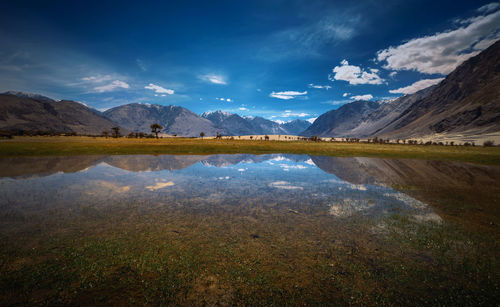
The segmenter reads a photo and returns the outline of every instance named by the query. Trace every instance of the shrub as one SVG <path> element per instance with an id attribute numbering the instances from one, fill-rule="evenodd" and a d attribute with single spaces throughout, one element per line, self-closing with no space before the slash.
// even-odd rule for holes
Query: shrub
<path id="1" fill-rule="evenodd" d="M 488 140 L 484 142 L 483 145 L 485 147 L 491 147 L 495 146 L 494 143 L 494 141 L 490 140 Z"/>

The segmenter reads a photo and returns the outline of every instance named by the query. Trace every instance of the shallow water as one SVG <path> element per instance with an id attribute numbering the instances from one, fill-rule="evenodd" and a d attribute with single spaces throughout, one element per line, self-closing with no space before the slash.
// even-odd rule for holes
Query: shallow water
<path id="1" fill-rule="evenodd" d="M 427 276 L 442 263 L 460 267 L 464 274 L 476 273 L 473 287 L 469 276 L 455 277 L 446 269 L 438 281 L 431 281 L 412 292 L 405 292 L 409 302 L 425 293 L 436 302 L 449 302 L 450 290 L 457 298 L 450 302 L 495 301 L 498 287 L 498 267 L 491 263 L 498 254 L 498 246 L 488 241 L 498 238 L 500 168 L 453 162 L 362 158 L 344 158 L 273 154 L 269 155 L 157 156 L 106 156 L 24 157 L 0 159 L 0 233 L 2 241 L 2 298 L 11 303 L 54 303 L 141 302 L 195 304 L 244 304 L 280 302 L 297 303 L 360 303 L 407 302 L 396 292 L 404 276 Z M 427 290 L 442 284 L 460 285 L 433 293 Z M 393 267 L 401 262 L 412 268 L 410 273 Z M 476 266 L 464 267 L 463 261 L 476 261 Z M 167 290 L 161 285 L 175 283 Z M 176 274 L 166 273 L 170 267 Z"/>

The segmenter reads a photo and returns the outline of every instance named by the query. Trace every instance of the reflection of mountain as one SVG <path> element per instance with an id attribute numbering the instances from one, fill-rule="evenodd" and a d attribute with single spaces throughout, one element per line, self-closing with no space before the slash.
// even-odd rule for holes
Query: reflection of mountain
<path id="1" fill-rule="evenodd" d="M 483 229 L 491 228 L 495 220 L 499 218 L 498 203 L 500 196 L 500 167 L 475 165 L 464 163 L 426 160 L 400 160 L 363 158 L 310 157 L 313 162 L 324 171 L 333 174 L 342 180 L 357 184 L 373 184 L 385 186 L 391 186 L 404 191 L 401 195 L 406 194 L 425 203 L 432 205 L 440 217 Z M 419 218 L 425 220 L 430 217 L 420 216 Z"/>
<path id="2" fill-rule="evenodd" d="M 145 155 L 124 155 L 102 156 L 76 156 L 42 157 L 26 157 L 4 158 L 0 158 L 0 177 L 18 177 L 38 175 L 39 176 L 47 176 L 59 172 L 78 172 L 102 162 L 114 167 L 129 171 L 138 172 L 142 171 L 181 170 L 199 162 L 207 166 L 223 167 L 244 162 L 251 163 L 260 163 L 268 160 L 277 159 L 287 159 L 296 162 L 304 162 L 310 158 L 305 155 L 289 155 L 271 154 L 265 155 L 237 154 L 235 155 L 212 155 L 208 156 L 196 155 L 161 155 L 157 156 Z"/>
<path id="3" fill-rule="evenodd" d="M 324 171 L 333 174 L 342 180 L 357 184 L 402 185 L 406 186 L 433 187 L 439 186 L 440 187 L 475 188 L 473 187 L 482 188 L 485 186 L 496 186 L 500 180 L 500 168 L 496 167 L 475 165 L 463 163 L 442 161 L 423 160 L 387 159 L 365 158 L 344 158 L 319 156 L 312 156 L 311 159 L 316 165 Z"/>
<path id="4" fill-rule="evenodd" d="M 276 154 L 253 155 L 251 154 L 240 154 L 226 155 L 220 154 L 222 155 L 212 155 L 200 162 L 204 165 L 222 167 L 236 164 L 245 162 L 248 163 L 261 163 L 270 160 L 279 160 L 284 159 L 289 160 L 295 162 L 303 162 L 309 159 L 309 156 L 305 155 Z"/>
<path id="5" fill-rule="evenodd" d="M 158 156 L 142 155 L 116 155 L 105 157 L 102 161 L 112 166 L 129 171 L 138 172 L 143 171 L 180 170 L 188 167 L 206 158 L 208 156 L 188 155 L 162 155 Z"/>
<path id="6" fill-rule="evenodd" d="M 69 173 L 78 172 L 95 165 L 102 159 L 102 156 L 55 156 L 53 157 L 23 157 L 1 158 L 0 161 L 0 177 L 19 177 L 46 176 L 60 172 Z"/>

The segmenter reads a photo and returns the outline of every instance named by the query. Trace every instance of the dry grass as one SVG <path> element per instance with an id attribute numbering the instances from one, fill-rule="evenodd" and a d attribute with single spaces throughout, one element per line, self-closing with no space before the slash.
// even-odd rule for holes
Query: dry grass
<path id="1" fill-rule="evenodd" d="M 281 153 L 318 155 L 399 158 L 445 160 L 451 160 L 496 165 L 500 165 L 500 147 L 458 146 L 377 144 L 337 142 L 283 141 L 240 140 L 224 140 L 183 138 L 143 139 L 87 137 L 17 137 L 11 140 L 0 140 L 0 156 L 13 156 L 74 155 L 105 154 L 228 154 L 241 153 L 258 154 Z"/>

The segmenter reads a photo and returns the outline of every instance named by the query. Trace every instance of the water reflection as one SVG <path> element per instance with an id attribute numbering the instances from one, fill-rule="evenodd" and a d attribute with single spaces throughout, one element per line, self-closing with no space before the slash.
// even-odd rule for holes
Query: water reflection
<path id="1" fill-rule="evenodd" d="M 425 204 L 431 202 L 435 194 L 422 195 L 422 186 L 448 193 L 450 187 L 456 189 L 466 187 L 468 191 L 497 186 L 500 181 L 499 168 L 452 162 L 416 160 L 401 160 L 362 158 L 345 158 L 299 155 L 258 155 L 240 154 L 236 155 L 162 155 L 40 157 L 10 158 L 0 159 L 0 189 L 2 193 L 0 204 L 20 204 L 24 207 L 35 206 L 70 206 L 74 204 L 99 205 L 122 201 L 161 204 L 165 206 L 180 203 L 206 210 L 227 210 L 228 206 L 240 206 L 241 211 L 248 205 L 265 208 L 283 208 L 318 214 L 326 212 L 334 217 L 345 218 L 359 215 L 377 217 L 403 212 L 418 219 L 440 221 L 439 216 Z M 494 190 L 492 197 L 496 198 L 498 191 Z M 413 191 L 412 187 L 419 187 L 418 192 Z"/>
<path id="2" fill-rule="evenodd" d="M 427 292 L 427 283 L 440 273 L 438 280 L 448 283 L 439 289 L 464 288 L 471 281 L 492 288 L 498 284 L 489 280 L 494 262 L 485 262 L 492 266 L 466 268 L 456 274 L 456 268 L 472 259 L 490 261 L 496 259 L 495 246 L 490 246 L 490 237 L 484 240 L 449 227 L 448 221 L 470 221 L 490 228 L 497 233 L 498 208 L 500 168 L 452 162 L 330 157 L 273 154 L 269 155 L 210 155 L 28 157 L 0 159 L 0 257 L 5 265 L 0 266 L 0 274 L 9 278 L 2 284 L 9 301 L 37 304 L 44 302 L 78 303 L 97 296 L 94 305 L 114 297 L 117 283 L 125 290 L 126 296 L 145 301 L 172 302 L 183 305 L 214 305 L 227 293 L 232 301 L 243 293 L 242 305 L 256 305 L 251 299 L 260 294 L 262 299 L 278 294 L 277 301 L 291 297 L 300 291 L 303 301 L 290 301 L 289 305 L 313 303 L 324 305 L 341 295 L 350 303 L 354 294 L 383 283 L 374 297 L 383 299 L 362 298 L 374 305 L 397 299 L 408 296 L 407 288 L 421 287 L 410 300 L 418 299 Z M 455 263 L 451 269 L 440 271 L 435 269 L 447 263 Z M 162 293 L 166 283 L 172 287 Z M 44 290 L 30 292 L 32 288 Z M 456 276 L 463 276 L 457 283 Z"/>

